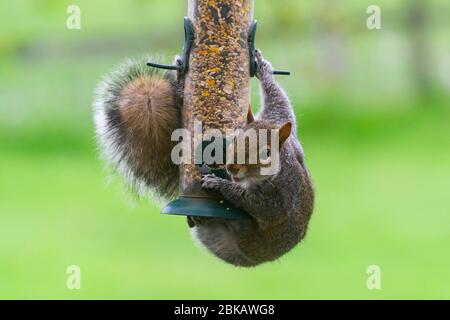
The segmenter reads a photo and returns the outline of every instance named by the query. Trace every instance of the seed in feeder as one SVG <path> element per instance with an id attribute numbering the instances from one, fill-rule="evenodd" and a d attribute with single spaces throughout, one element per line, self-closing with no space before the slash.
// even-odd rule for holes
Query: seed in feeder
<path id="1" fill-rule="evenodd" d="M 228 94 L 231 94 L 232 92 L 232 88 L 228 85 L 226 85 L 223 89 L 224 92 Z"/>
<path id="2" fill-rule="evenodd" d="M 218 53 L 220 50 L 220 48 L 213 46 L 211 46 L 210 49 L 210 51 L 214 53 Z"/>
<path id="3" fill-rule="evenodd" d="M 221 69 L 217 67 L 216 67 L 209 70 L 212 71 L 210 72 L 217 73 L 221 71 Z"/>

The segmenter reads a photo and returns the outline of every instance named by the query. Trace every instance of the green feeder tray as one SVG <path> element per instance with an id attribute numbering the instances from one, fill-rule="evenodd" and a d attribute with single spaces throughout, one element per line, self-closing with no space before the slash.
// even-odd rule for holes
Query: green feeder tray
<path id="1" fill-rule="evenodd" d="M 244 219 L 250 219 L 249 215 L 245 212 L 235 207 L 228 202 L 227 201 L 213 198 L 200 197 L 180 196 L 179 198 L 171 202 L 163 209 L 162 214 L 166 214 L 188 216 L 211 217 L 239 220 Z"/>

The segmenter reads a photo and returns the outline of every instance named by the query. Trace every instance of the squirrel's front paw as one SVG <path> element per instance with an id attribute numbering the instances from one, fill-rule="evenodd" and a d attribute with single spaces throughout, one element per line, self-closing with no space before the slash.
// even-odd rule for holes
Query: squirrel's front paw
<path id="1" fill-rule="evenodd" d="M 202 186 L 202 188 L 207 189 L 217 189 L 221 186 L 220 185 L 222 178 L 220 178 L 216 176 L 213 174 L 206 174 L 208 175 L 204 175 L 201 180 Z"/>
<path id="2" fill-rule="evenodd" d="M 273 72 L 273 68 L 270 62 L 264 59 L 260 50 L 258 49 L 256 50 L 255 51 L 255 57 L 257 65 L 256 72 L 256 76 L 259 80 L 260 79 L 265 76 L 272 76 Z"/>
<path id="3" fill-rule="evenodd" d="M 181 57 L 178 55 L 177 54 L 174 58 L 173 65 L 179 68 L 178 70 L 177 68 L 177 78 L 181 78 L 183 76 L 182 71 L 181 69 L 183 65 L 183 61 Z"/>

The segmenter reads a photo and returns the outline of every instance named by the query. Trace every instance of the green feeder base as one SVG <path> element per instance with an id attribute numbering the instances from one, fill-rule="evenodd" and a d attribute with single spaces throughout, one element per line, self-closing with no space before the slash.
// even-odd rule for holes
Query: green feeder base
<path id="1" fill-rule="evenodd" d="M 171 202 L 163 209 L 162 214 L 166 214 L 188 216 L 213 217 L 228 219 L 249 219 L 249 216 L 246 212 L 236 208 L 226 201 L 212 198 L 196 197 L 180 196 L 179 198 Z"/>

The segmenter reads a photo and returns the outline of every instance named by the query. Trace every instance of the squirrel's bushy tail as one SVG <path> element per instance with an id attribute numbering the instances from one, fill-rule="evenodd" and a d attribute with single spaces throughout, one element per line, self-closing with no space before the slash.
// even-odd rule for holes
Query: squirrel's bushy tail
<path id="1" fill-rule="evenodd" d="M 151 59 L 146 58 L 128 61 L 106 76 L 97 88 L 94 106 L 94 119 L 97 137 L 101 153 L 108 163 L 121 174 L 125 177 L 134 189 L 140 192 L 150 190 L 153 194 L 166 198 L 172 198 L 177 195 L 178 189 L 179 173 L 178 166 L 171 161 L 171 150 L 175 143 L 171 141 L 171 135 L 173 131 L 181 126 L 181 120 L 177 89 L 175 85 L 175 73 L 165 72 L 146 66 L 146 62 Z"/>

